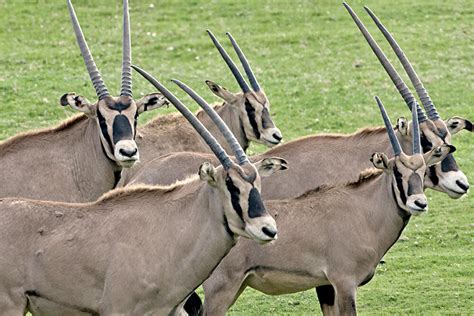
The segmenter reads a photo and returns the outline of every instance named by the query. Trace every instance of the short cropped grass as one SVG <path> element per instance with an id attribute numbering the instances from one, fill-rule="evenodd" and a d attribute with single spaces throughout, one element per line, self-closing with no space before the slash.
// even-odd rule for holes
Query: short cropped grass
<path id="1" fill-rule="evenodd" d="M 352 132 L 362 127 L 381 125 L 381 119 L 372 97 L 379 94 L 394 121 L 399 116 L 408 116 L 409 112 L 370 49 L 339 1 L 179 1 L 131 0 L 133 61 L 161 79 L 178 78 L 190 85 L 209 101 L 218 101 L 207 89 L 203 81 L 209 78 L 235 91 L 238 86 L 205 33 L 209 27 L 230 48 L 225 36 L 226 30 L 232 32 L 249 59 L 272 104 L 272 113 L 286 141 L 308 134 L 327 132 Z M 358 310 L 362 314 L 474 314 L 474 204 L 472 196 L 453 201 L 443 194 L 429 191 L 430 209 L 428 214 L 412 219 L 400 240 L 390 251 L 371 282 L 358 290 Z M 59 106 L 59 98 L 64 93 L 74 91 L 94 101 L 95 95 L 76 44 L 66 7 L 65 1 L 27 0 L 0 0 L 0 140 L 32 128 L 51 126 L 74 113 L 70 110 Z M 474 83 L 473 2 L 456 0 L 384 1 L 349 1 L 394 61 L 394 56 L 363 10 L 362 5 L 370 6 L 395 35 L 421 76 L 443 118 L 459 115 L 473 119 Z M 120 78 L 121 40 L 121 4 L 119 0 L 74 0 L 75 7 L 91 49 L 110 91 L 118 94 Z M 231 310 L 232 315 L 297 315 L 320 313 L 314 290 L 285 296 L 272 297 L 247 289 Z M 455 136 L 456 156 L 459 165 L 474 183 L 473 135 L 464 132 Z M 144 80 L 135 74 L 134 90 L 136 96 L 155 90 Z M 252 146 L 252 153 L 264 151 L 262 146 Z M 157 111 L 146 115 L 145 120 L 158 115 Z M 192 104 L 181 92 L 177 92 L 187 103 Z M 173 92 L 178 90 L 170 83 Z"/>

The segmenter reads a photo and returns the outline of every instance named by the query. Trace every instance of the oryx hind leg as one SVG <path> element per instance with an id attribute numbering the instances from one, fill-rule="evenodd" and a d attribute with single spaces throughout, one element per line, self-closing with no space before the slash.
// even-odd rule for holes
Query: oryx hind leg
<path id="1" fill-rule="evenodd" d="M 246 287 L 243 275 L 239 278 L 235 277 L 234 279 L 226 279 L 218 283 L 216 282 L 207 282 L 211 280 L 209 278 L 203 285 L 205 297 L 204 304 L 204 315 L 210 315 L 214 316 L 225 315 L 228 310 L 235 302 L 240 295 Z"/>
<path id="2" fill-rule="evenodd" d="M 333 285 L 335 289 L 335 297 L 339 314 L 340 315 L 357 315 L 356 308 L 356 288 L 353 284 L 347 283 L 338 283 Z"/>
<path id="3" fill-rule="evenodd" d="M 337 310 L 337 306 L 335 300 L 335 291 L 333 286 L 329 284 L 330 285 L 325 285 L 316 287 L 316 291 L 319 302 L 321 309 L 322 312 L 324 316 L 335 316 L 338 314 Z"/>
<path id="4" fill-rule="evenodd" d="M 11 291 L 0 290 L 0 315 L 17 316 L 21 316 L 25 315 L 27 307 L 27 299 L 23 293 L 14 293 L 17 291 Z"/>

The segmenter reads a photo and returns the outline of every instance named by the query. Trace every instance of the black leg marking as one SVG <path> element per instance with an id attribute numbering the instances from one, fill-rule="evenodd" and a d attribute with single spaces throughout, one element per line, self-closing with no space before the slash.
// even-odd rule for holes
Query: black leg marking
<path id="1" fill-rule="evenodd" d="M 188 298 L 185 303 L 183 309 L 191 316 L 197 316 L 202 315 L 203 310 L 202 309 L 202 302 L 199 296 L 198 296 L 194 291 Z"/>
<path id="2" fill-rule="evenodd" d="M 335 293 L 334 289 L 332 285 L 326 285 L 322 286 L 316 287 L 316 291 L 317 295 L 321 308 L 322 309 L 323 309 L 323 305 L 326 305 L 333 306 L 335 302 Z"/>

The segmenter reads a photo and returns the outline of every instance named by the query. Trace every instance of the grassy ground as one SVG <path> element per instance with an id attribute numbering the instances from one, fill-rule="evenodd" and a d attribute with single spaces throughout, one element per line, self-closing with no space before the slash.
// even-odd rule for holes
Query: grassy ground
<path id="1" fill-rule="evenodd" d="M 394 120 L 397 116 L 409 114 L 391 83 L 339 1 L 132 1 L 131 6 L 134 62 L 164 80 L 175 76 L 189 84 L 209 100 L 214 100 L 203 83 L 204 78 L 214 80 L 235 91 L 237 85 L 204 32 L 208 27 L 225 43 L 225 31 L 231 31 L 244 49 L 272 103 L 272 113 L 286 140 L 313 133 L 328 132 L 351 132 L 363 126 L 382 124 L 373 100 L 375 93 L 381 97 Z M 358 306 L 360 314 L 474 314 L 474 217 L 472 196 L 459 200 L 452 200 L 440 193 L 428 192 L 431 212 L 411 221 L 402 238 L 386 256 L 387 263 L 379 267 L 375 279 L 358 291 Z M 58 100 L 63 93 L 74 91 L 94 100 L 94 94 L 73 35 L 65 2 L 40 0 L 22 1 L 0 0 L 0 140 L 28 129 L 53 125 L 74 113 L 59 106 Z M 362 4 L 371 7 L 392 31 L 415 65 L 443 117 L 458 115 L 473 118 L 474 46 L 473 37 L 474 1 L 407 0 L 393 1 L 349 1 L 380 40 L 381 36 L 363 13 Z M 121 6 L 118 1 L 76 1 L 75 6 L 93 54 L 110 90 L 119 91 L 121 49 Z M 230 312 L 234 315 L 314 314 L 320 311 L 313 291 L 278 297 L 270 297 L 247 289 Z M 466 132 L 455 137 L 454 142 L 458 149 L 456 156 L 459 165 L 474 183 L 473 137 Z M 135 76 L 135 95 L 154 91 L 147 82 Z M 256 146 L 250 149 L 256 153 L 263 148 Z"/>

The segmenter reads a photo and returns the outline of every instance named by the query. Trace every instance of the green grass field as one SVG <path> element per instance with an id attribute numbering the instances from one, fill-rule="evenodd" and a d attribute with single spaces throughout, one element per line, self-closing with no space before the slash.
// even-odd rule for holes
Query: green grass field
<path id="1" fill-rule="evenodd" d="M 216 101 L 202 81 L 209 78 L 235 91 L 238 86 L 205 33 L 209 27 L 229 48 L 225 35 L 226 30 L 232 32 L 249 59 L 272 104 L 272 114 L 287 140 L 314 133 L 329 132 L 352 132 L 361 127 L 381 125 L 382 121 L 372 97 L 377 93 L 384 102 L 393 120 L 400 115 L 408 116 L 409 112 L 353 22 L 339 1 L 177 1 L 131 0 L 133 58 L 135 63 L 150 71 L 160 79 L 179 78 L 194 88 L 209 101 Z M 429 191 L 430 213 L 412 219 L 400 240 L 385 257 L 386 264 L 379 266 L 375 278 L 358 292 L 358 311 L 362 314 L 474 314 L 474 201 L 472 195 L 460 200 L 452 200 L 440 193 Z M 0 140 L 22 131 L 52 125 L 75 113 L 59 106 L 59 98 L 63 93 L 74 91 L 94 100 L 95 96 L 72 31 L 65 1 L 27 0 L 0 0 Z M 474 4 L 473 0 L 457 1 L 424 0 L 380 1 L 349 1 L 394 62 L 396 58 L 361 7 L 366 4 L 377 14 L 396 37 L 416 68 L 443 118 L 457 115 L 474 119 L 472 109 L 474 98 Z M 74 0 L 75 7 L 91 50 L 112 94 L 119 93 L 121 49 L 121 4 L 119 0 Z M 231 310 L 232 315 L 297 315 L 320 313 L 314 290 L 292 295 L 272 297 L 247 289 Z M 455 155 L 461 168 L 474 184 L 473 135 L 462 131 L 453 141 L 458 150 Z M 150 93 L 154 89 L 144 80 L 135 75 L 134 95 Z M 263 151 L 264 147 L 252 146 L 251 152 Z M 146 115 L 145 120 L 157 115 L 156 111 Z M 171 84 L 167 84 L 174 92 L 178 90 Z"/>

